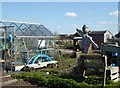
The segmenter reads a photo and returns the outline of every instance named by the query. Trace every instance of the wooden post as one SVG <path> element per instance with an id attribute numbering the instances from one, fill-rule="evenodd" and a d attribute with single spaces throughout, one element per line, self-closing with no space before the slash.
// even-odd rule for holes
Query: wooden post
<path id="1" fill-rule="evenodd" d="M 120 66 L 120 49 L 118 49 L 118 53 L 117 60 L 117 66 Z"/>
<path id="2" fill-rule="evenodd" d="M 103 83 L 103 88 L 104 88 L 106 80 L 106 76 L 107 64 L 107 56 L 104 56 L 103 54 L 104 62 L 104 70 Z"/>

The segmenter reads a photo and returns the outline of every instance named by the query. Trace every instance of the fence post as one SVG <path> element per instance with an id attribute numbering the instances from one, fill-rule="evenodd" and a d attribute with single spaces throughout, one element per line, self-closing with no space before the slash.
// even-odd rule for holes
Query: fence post
<path id="1" fill-rule="evenodd" d="M 103 88 L 104 88 L 106 80 L 106 76 L 107 64 L 107 56 L 103 55 L 104 61 L 104 70 L 103 83 Z"/>

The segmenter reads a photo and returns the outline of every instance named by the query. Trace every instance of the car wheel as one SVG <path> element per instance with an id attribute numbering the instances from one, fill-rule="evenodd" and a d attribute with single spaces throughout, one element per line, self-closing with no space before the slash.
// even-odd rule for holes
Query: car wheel
<path id="1" fill-rule="evenodd" d="M 30 72 L 33 71 L 35 71 L 35 69 L 36 68 L 32 67 L 30 68 Z"/>
<path id="2" fill-rule="evenodd" d="M 47 68 L 51 68 L 52 66 L 53 65 L 49 64 L 48 63 Z"/>
<path id="3" fill-rule="evenodd" d="M 46 67 L 50 68 L 54 68 L 57 67 L 57 64 L 50 64 Z"/>
<path id="4" fill-rule="evenodd" d="M 30 72 L 30 68 L 28 66 L 24 66 L 20 71 Z"/>
<path id="5" fill-rule="evenodd" d="M 58 64 L 55 64 L 54 67 L 57 68 L 58 68 Z"/>

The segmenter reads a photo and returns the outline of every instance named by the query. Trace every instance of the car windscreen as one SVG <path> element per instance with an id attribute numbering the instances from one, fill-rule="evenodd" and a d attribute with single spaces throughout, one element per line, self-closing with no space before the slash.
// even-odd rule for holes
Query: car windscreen
<path id="1" fill-rule="evenodd" d="M 36 63 L 40 61 L 41 62 L 47 62 L 52 60 L 48 57 L 45 56 L 41 56 L 37 58 L 35 62 Z"/>
<path id="2" fill-rule="evenodd" d="M 34 56 L 29 60 L 28 64 L 33 64 L 34 59 L 38 56 Z"/>

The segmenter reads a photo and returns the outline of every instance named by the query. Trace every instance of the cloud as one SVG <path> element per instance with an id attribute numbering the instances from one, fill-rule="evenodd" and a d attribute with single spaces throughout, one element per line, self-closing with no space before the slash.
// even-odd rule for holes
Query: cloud
<path id="1" fill-rule="evenodd" d="M 112 16 L 118 16 L 120 13 L 120 11 L 116 10 L 117 11 L 110 12 L 109 15 Z"/>
<path id="2" fill-rule="evenodd" d="M 70 17 L 76 17 L 78 15 L 76 13 L 72 12 L 67 12 L 65 15 L 65 16 Z"/>
<path id="3" fill-rule="evenodd" d="M 97 24 L 101 25 L 112 24 L 114 23 L 112 22 L 102 21 L 97 23 Z"/>
<path id="4" fill-rule="evenodd" d="M 98 28 L 103 28 L 103 25 L 99 25 L 97 24 L 93 27 Z"/>
<path id="5" fill-rule="evenodd" d="M 57 26 L 57 29 L 61 29 L 61 26 Z"/>
<path id="6" fill-rule="evenodd" d="M 79 30 L 80 26 L 79 24 L 73 24 L 73 28 L 75 29 L 78 28 Z"/>
<path id="7" fill-rule="evenodd" d="M 95 23 L 95 25 L 93 27 L 94 30 L 98 30 L 96 29 L 101 30 L 108 30 L 108 29 L 112 32 L 113 32 L 114 35 L 115 31 L 118 31 L 116 30 L 118 26 L 119 28 L 119 26 L 118 22 L 105 21 L 103 21 Z"/>
<path id="8" fill-rule="evenodd" d="M 119 25 L 118 22 L 113 22 L 107 21 L 109 22 L 105 21 L 102 21 L 97 23 L 99 25 Z"/>
<path id="9" fill-rule="evenodd" d="M 97 22 L 95 25 L 95 28 L 101 28 L 105 27 L 109 25 L 116 26 L 120 25 L 116 22 L 104 21 L 99 21 L 101 22 Z"/>

